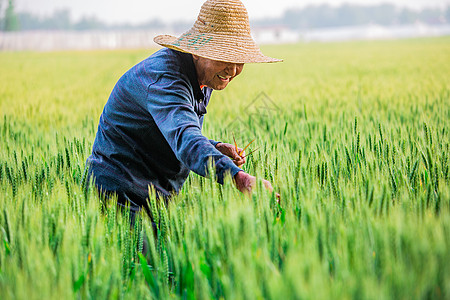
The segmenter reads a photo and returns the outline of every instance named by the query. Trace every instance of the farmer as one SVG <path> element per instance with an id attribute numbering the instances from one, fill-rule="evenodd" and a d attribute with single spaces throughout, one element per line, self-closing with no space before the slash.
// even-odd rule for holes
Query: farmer
<path id="1" fill-rule="evenodd" d="M 263 55 L 251 37 L 247 12 L 240 0 L 209 0 L 204 3 L 193 27 L 178 38 L 166 35 L 161 35 L 154 38 L 155 42 L 165 47 L 133 67 L 122 76 L 114 87 L 101 115 L 92 153 L 87 161 L 90 176 L 94 176 L 96 187 L 107 196 L 117 194 L 119 206 L 128 206 L 133 215 L 143 207 L 147 210 L 147 201 L 150 185 L 155 190 L 158 197 L 168 198 L 171 194 L 178 193 L 191 170 L 202 176 L 207 176 L 208 165 L 211 160 L 216 171 L 216 180 L 222 184 L 227 173 L 233 177 L 237 189 L 245 193 L 250 193 L 256 182 L 256 178 L 246 173 L 239 167 L 245 162 L 244 153 L 233 145 L 211 140 L 202 135 L 201 129 L 210 99 L 213 90 L 222 90 L 237 76 L 242 72 L 244 63 L 273 62 L 280 61 Z M 264 186 L 272 191 L 271 183 L 263 179 Z"/>

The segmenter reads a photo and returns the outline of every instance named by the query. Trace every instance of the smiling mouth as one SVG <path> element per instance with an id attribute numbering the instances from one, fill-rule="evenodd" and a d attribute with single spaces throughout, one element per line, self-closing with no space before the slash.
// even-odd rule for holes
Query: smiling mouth
<path id="1" fill-rule="evenodd" d="M 217 75 L 221 81 L 227 82 L 230 81 L 231 78 L 230 77 L 226 77 L 219 75 Z"/>

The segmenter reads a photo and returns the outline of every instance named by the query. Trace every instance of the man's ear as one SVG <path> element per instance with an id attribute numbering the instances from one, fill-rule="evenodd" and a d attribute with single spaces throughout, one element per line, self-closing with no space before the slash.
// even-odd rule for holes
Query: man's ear
<path id="1" fill-rule="evenodd" d="M 199 58 L 199 56 L 192 54 L 192 56 L 194 60 L 198 60 Z"/>

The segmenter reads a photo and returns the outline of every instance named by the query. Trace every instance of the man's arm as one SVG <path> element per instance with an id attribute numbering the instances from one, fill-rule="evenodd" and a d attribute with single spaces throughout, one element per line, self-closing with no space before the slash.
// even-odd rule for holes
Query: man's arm
<path id="1" fill-rule="evenodd" d="M 192 103 L 190 88 L 184 79 L 169 75 L 163 75 L 154 85 L 150 85 L 148 89 L 148 98 L 145 104 L 147 109 L 153 118 L 159 129 L 171 148 L 177 158 L 191 170 L 202 176 L 207 176 L 208 164 L 211 159 L 214 163 L 218 182 L 223 183 L 224 176 L 228 172 L 233 176 L 241 170 L 227 156 L 223 154 L 213 146 L 212 142 L 202 135 L 198 117 L 194 110 Z"/>
<path id="2" fill-rule="evenodd" d="M 210 139 L 209 138 L 210 143 L 215 147 L 216 147 L 219 142 L 220 144 L 220 142 Z"/>

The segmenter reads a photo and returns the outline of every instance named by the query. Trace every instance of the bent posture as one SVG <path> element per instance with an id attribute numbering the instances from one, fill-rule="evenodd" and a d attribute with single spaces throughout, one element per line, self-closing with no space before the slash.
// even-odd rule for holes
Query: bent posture
<path id="1" fill-rule="evenodd" d="M 132 211 L 137 211 L 146 206 L 150 185 L 154 188 L 159 196 L 165 197 L 179 192 L 190 171 L 194 172 L 202 176 L 207 176 L 208 165 L 211 160 L 215 166 L 218 183 L 222 183 L 227 172 L 233 177 L 237 188 L 244 193 L 250 192 L 255 184 L 256 178 L 246 173 L 238 167 L 245 162 L 244 155 L 232 145 L 211 140 L 202 135 L 201 129 L 208 104 L 213 90 L 222 90 L 237 76 L 242 72 L 245 63 L 268 62 L 280 61 L 263 55 L 251 37 L 247 12 L 240 0 L 209 0 L 203 4 L 199 15 L 193 27 L 179 38 L 165 35 L 155 37 L 155 42 L 165 47 L 133 67 L 122 76 L 113 89 L 101 115 L 98 130 L 91 155 L 88 159 L 89 173 L 94 177 L 97 188 L 107 195 L 117 194 L 119 205 L 128 205 Z M 266 187 L 271 190 L 271 184 L 264 180 Z"/>

